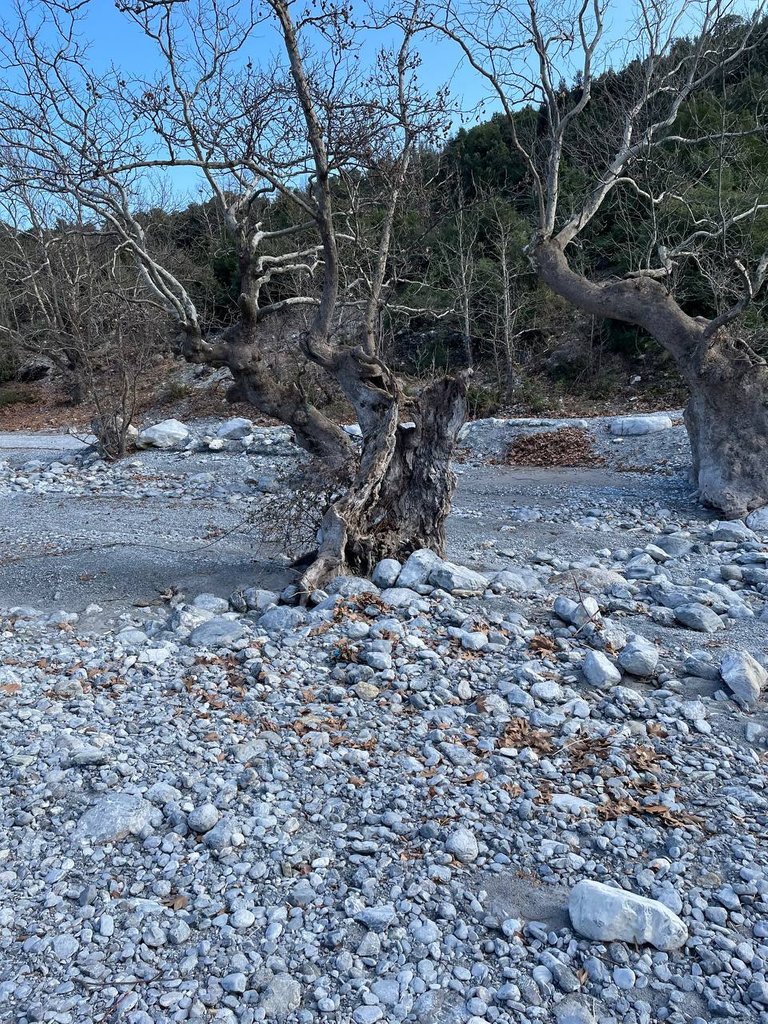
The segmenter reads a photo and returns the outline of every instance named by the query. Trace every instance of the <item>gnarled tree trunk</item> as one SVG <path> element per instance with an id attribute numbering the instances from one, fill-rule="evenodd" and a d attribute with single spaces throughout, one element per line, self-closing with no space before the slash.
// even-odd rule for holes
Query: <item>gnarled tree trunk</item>
<path id="1" fill-rule="evenodd" d="M 367 576 L 381 558 L 403 558 L 418 548 L 429 548 L 439 554 L 445 553 L 445 522 L 450 510 L 456 479 L 450 464 L 458 433 L 465 420 L 468 372 L 453 378 L 445 378 L 428 385 L 414 402 L 405 407 L 396 378 L 389 376 L 390 389 L 381 392 L 380 401 L 390 407 L 363 431 L 363 448 L 358 471 L 346 494 L 327 511 L 322 522 L 319 554 L 302 579 L 302 588 L 307 594 L 333 575 L 346 572 Z M 407 411 L 409 422 L 399 422 L 402 411 Z"/>
<path id="2" fill-rule="evenodd" d="M 693 478 L 702 501 L 720 510 L 728 516 L 739 516 L 768 502 L 768 366 L 741 340 L 722 331 L 707 345 L 702 346 L 698 357 L 680 368 L 691 389 L 685 415 L 685 422 L 691 445 L 693 464 Z"/>
<path id="3" fill-rule="evenodd" d="M 747 344 L 725 330 L 712 331 L 710 322 L 688 317 L 661 282 L 645 277 L 594 283 L 572 270 L 559 243 L 548 239 L 535 247 L 534 260 L 540 278 L 556 292 L 579 308 L 595 315 L 612 318 L 642 327 L 672 355 L 691 392 L 685 417 L 692 453 L 692 479 L 703 502 L 734 518 L 768 503 L 768 366 Z"/>
<path id="4" fill-rule="evenodd" d="M 241 323 L 215 338 L 204 339 L 198 334 L 187 334 L 181 343 L 187 360 L 229 367 L 234 381 L 229 398 L 243 400 L 292 427 L 300 447 L 323 460 L 344 487 L 344 494 L 324 513 L 318 554 L 301 579 L 301 589 L 306 595 L 340 572 L 367 575 L 381 558 L 402 558 L 423 546 L 443 554 L 445 547 L 445 525 L 456 480 L 450 464 L 458 433 L 466 418 L 467 384 L 471 371 L 432 382 L 414 399 L 405 399 L 397 377 L 366 345 L 339 348 L 327 354 L 307 352 L 337 381 L 357 414 L 363 440 L 360 454 L 345 431 L 310 403 L 295 387 L 281 383 L 265 364 L 257 327 Z"/>

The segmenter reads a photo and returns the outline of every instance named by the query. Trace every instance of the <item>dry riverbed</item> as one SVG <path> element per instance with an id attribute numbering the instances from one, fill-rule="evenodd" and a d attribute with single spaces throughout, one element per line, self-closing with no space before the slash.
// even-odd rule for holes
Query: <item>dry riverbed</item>
<path id="1" fill-rule="evenodd" d="M 220 423 L 198 423 L 175 450 L 147 450 L 115 467 L 79 457 L 50 436 L 1 437 L 0 491 L 0 813 L 2 817 L 0 1019 L 17 1022 L 164 1024 L 168 1021 L 502 1024 L 705 1024 L 715 1019 L 768 1021 L 768 799 L 767 795 L 768 533 L 715 520 L 697 505 L 686 478 L 687 446 L 680 426 L 616 438 L 609 420 L 567 425 L 588 435 L 596 457 L 587 469 L 506 465 L 512 441 L 561 429 L 558 423 L 484 424 L 471 428 L 461 457 L 448 563 L 421 552 L 402 565 L 382 564 L 371 581 L 340 578 L 309 611 L 280 601 L 292 578 L 284 557 L 245 524 L 298 454 L 284 431 L 259 430 L 218 444 Z"/>

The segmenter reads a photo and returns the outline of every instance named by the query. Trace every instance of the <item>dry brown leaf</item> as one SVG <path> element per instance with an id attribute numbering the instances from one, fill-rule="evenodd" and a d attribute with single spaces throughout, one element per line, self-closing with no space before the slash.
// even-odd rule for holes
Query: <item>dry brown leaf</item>
<path id="1" fill-rule="evenodd" d="M 529 747 L 539 753 L 546 754 L 551 752 L 553 748 L 551 736 L 543 730 L 537 730 L 532 728 L 526 719 L 518 717 L 510 720 L 505 727 L 500 739 L 500 746 Z"/>
<path id="2" fill-rule="evenodd" d="M 189 904 L 189 899 L 186 895 L 180 894 L 172 894 L 160 900 L 163 904 L 173 910 L 180 910 L 186 908 Z"/>
<path id="3" fill-rule="evenodd" d="M 531 651 L 544 657 L 548 657 L 554 654 L 556 650 L 556 644 L 554 639 L 543 634 L 538 634 L 531 639 L 529 646 Z"/>

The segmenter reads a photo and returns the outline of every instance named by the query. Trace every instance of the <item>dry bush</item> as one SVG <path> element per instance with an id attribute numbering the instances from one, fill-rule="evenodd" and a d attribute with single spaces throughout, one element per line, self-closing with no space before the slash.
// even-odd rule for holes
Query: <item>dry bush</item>
<path id="1" fill-rule="evenodd" d="M 298 558 L 318 548 L 318 534 L 323 516 L 332 502 L 338 498 L 342 492 L 340 480 L 319 460 L 311 460 L 277 480 L 279 490 L 265 495 L 262 501 L 249 517 L 249 528 L 253 530 L 262 542 L 276 545 L 291 558 Z"/>

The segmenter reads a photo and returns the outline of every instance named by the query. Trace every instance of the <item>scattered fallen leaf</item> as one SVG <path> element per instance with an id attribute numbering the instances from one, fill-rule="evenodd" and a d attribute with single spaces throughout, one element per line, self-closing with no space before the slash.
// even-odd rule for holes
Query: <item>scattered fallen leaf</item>
<path id="1" fill-rule="evenodd" d="M 517 717 L 510 720 L 505 727 L 500 738 L 500 747 L 510 746 L 517 747 L 529 747 L 539 753 L 546 754 L 553 750 L 553 745 L 551 737 L 546 731 L 533 729 L 526 719 Z"/>
<path id="2" fill-rule="evenodd" d="M 163 904 L 173 910 L 180 910 L 186 908 L 189 904 L 189 899 L 186 895 L 180 894 L 172 894 L 160 900 Z"/>

